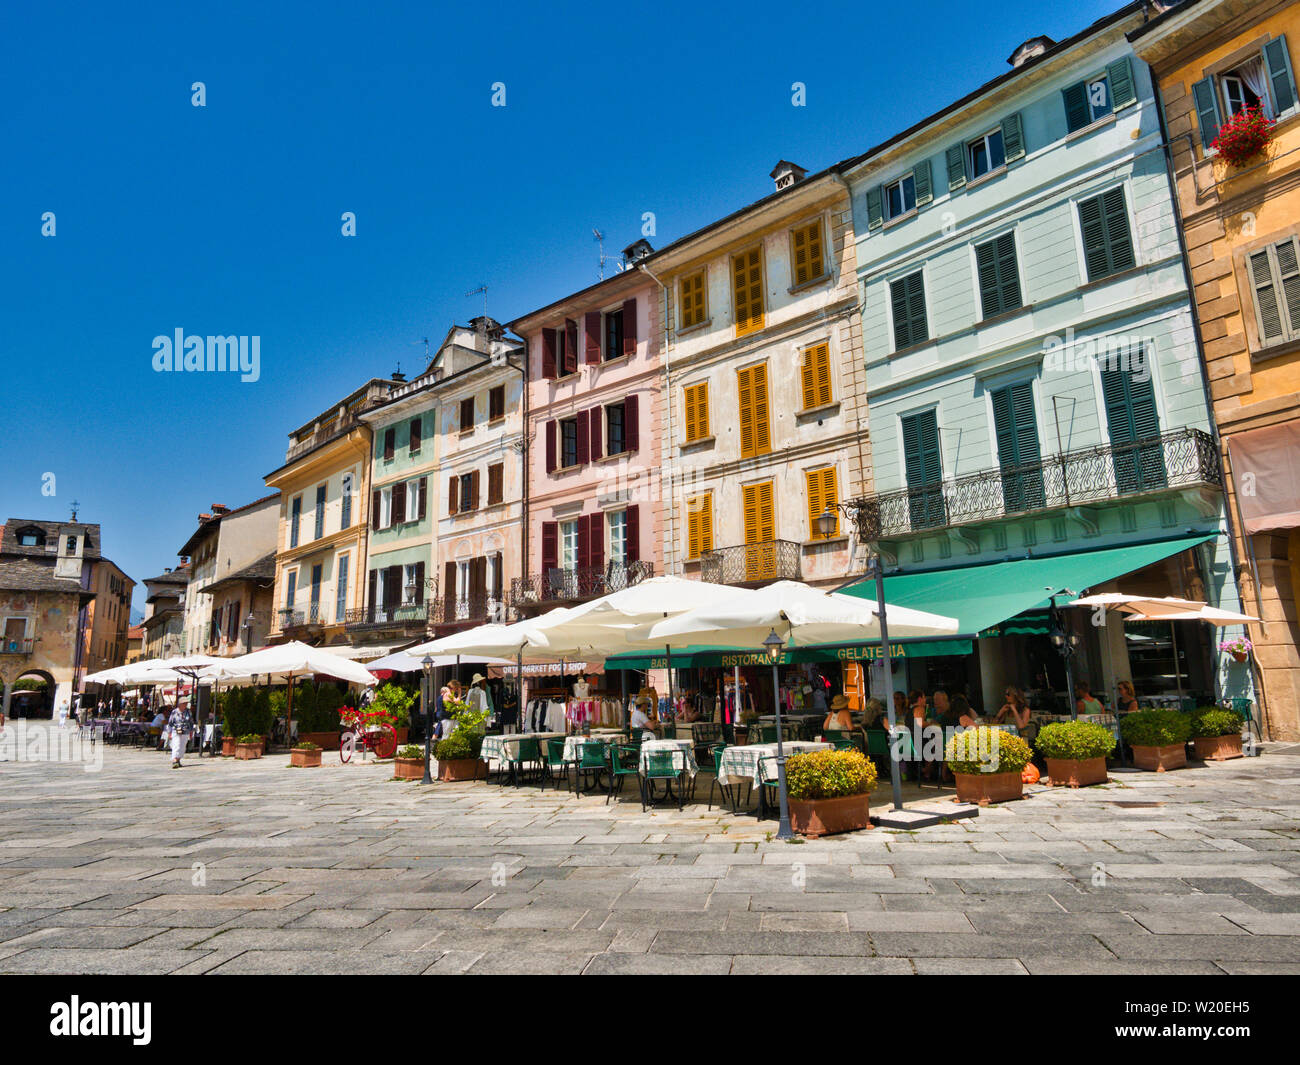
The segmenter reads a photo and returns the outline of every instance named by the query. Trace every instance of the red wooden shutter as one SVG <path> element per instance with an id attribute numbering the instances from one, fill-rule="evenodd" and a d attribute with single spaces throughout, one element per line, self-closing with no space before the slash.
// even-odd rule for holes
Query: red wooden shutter
<path id="1" fill-rule="evenodd" d="M 592 462 L 598 460 L 602 457 L 603 445 L 603 408 L 597 407 L 591 409 L 589 413 L 590 425 L 590 458 Z"/>
<path id="2" fill-rule="evenodd" d="M 588 312 L 585 316 L 584 324 L 585 330 L 585 355 L 587 364 L 599 364 L 601 360 L 601 312 Z"/>
<path id="3" fill-rule="evenodd" d="M 372 529 L 378 530 L 380 527 L 379 523 L 381 510 L 381 492 L 377 489 L 372 492 L 372 501 L 371 524 Z"/>
<path id="4" fill-rule="evenodd" d="M 625 399 L 624 428 L 624 449 L 630 452 L 639 450 L 639 395 L 630 393 Z"/>
<path id="5" fill-rule="evenodd" d="M 557 375 L 556 354 L 557 338 L 555 329 L 542 329 L 542 377 L 548 379 L 554 379 Z"/>
<path id="6" fill-rule="evenodd" d="M 589 564 L 592 569 L 603 570 L 604 566 L 604 522 L 603 513 L 598 512 L 590 515 L 589 542 Z"/>
<path id="7" fill-rule="evenodd" d="M 456 616 L 456 601 L 457 597 L 456 580 L 456 562 L 447 560 L 444 567 L 444 586 L 442 590 L 444 603 L 443 621 L 453 621 Z"/>
<path id="8" fill-rule="evenodd" d="M 424 601 L 425 573 L 425 561 L 420 561 L 416 563 L 416 580 L 415 602 L 421 605 Z"/>
<path id="9" fill-rule="evenodd" d="M 639 505 L 631 505 L 626 510 L 626 524 L 625 528 L 626 542 L 626 558 L 628 562 L 636 562 L 640 560 L 639 544 Z"/>
<path id="10" fill-rule="evenodd" d="M 590 423 L 590 411 L 580 411 L 577 417 L 577 464 L 582 465 L 589 462 Z"/>
<path id="11" fill-rule="evenodd" d="M 637 300 L 633 298 L 625 301 L 623 305 L 623 355 L 635 356 L 637 344 Z"/>
<path id="12" fill-rule="evenodd" d="M 578 326 L 576 320 L 566 319 L 565 324 L 566 341 L 565 345 L 563 373 L 567 374 L 576 372 L 577 368 L 578 334 Z"/>
<path id="13" fill-rule="evenodd" d="M 590 558 L 590 540 L 589 536 L 590 524 L 589 516 L 583 515 L 577 519 L 578 523 L 578 560 L 577 565 L 579 569 L 588 569 L 591 563 Z"/>
<path id="14" fill-rule="evenodd" d="M 541 532 L 541 563 L 542 575 L 544 576 L 551 570 L 557 568 L 558 562 L 558 524 L 554 522 L 543 522 Z"/>
<path id="15" fill-rule="evenodd" d="M 448 514 L 453 515 L 457 513 L 459 509 L 458 492 L 458 478 L 454 475 L 449 478 L 448 497 Z"/>
<path id="16" fill-rule="evenodd" d="M 384 460 L 390 460 L 394 457 L 395 449 L 395 428 L 390 428 L 385 431 L 384 440 Z"/>
<path id="17" fill-rule="evenodd" d="M 404 523 L 406 519 L 406 482 L 399 482 L 392 487 L 392 521 L 393 525 Z"/>
<path id="18" fill-rule="evenodd" d="M 480 489 L 480 470 L 474 469 L 471 475 L 470 498 L 470 509 L 475 510 L 479 509 Z"/>
<path id="19" fill-rule="evenodd" d="M 376 569 L 369 570 L 368 585 L 368 596 L 366 604 L 366 619 L 373 621 L 376 604 L 378 573 Z"/>
<path id="20" fill-rule="evenodd" d="M 419 451 L 421 447 L 421 419 L 418 417 L 411 420 L 410 425 L 409 451 L 414 452 Z"/>
<path id="21" fill-rule="evenodd" d="M 504 585 L 503 562 L 503 556 L 501 552 L 495 552 L 494 579 L 494 586 L 492 590 L 492 597 L 499 600 L 503 599 Z"/>
<path id="22" fill-rule="evenodd" d="M 546 439 L 545 446 L 546 472 L 551 474 L 556 469 L 557 463 L 557 421 L 553 419 L 547 422 L 545 435 Z"/>
<path id="23" fill-rule="evenodd" d="M 421 477 L 419 483 L 418 512 L 418 520 L 423 520 L 426 516 L 426 506 L 428 478 L 427 475 Z"/>

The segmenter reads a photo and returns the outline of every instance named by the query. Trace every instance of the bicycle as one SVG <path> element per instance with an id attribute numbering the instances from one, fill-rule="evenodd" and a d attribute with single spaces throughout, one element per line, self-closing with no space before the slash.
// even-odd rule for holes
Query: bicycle
<path id="1" fill-rule="evenodd" d="M 363 760 L 367 752 L 373 752 L 378 759 L 392 758 L 397 748 L 397 733 L 388 714 L 384 711 L 360 712 L 345 706 L 340 712 L 340 755 L 342 764 L 348 763 L 355 749 L 361 748 Z"/>

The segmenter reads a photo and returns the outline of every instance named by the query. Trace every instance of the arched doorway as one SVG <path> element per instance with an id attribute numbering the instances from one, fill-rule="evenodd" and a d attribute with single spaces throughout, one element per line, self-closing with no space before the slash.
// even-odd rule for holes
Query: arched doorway
<path id="1" fill-rule="evenodd" d="M 23 718 L 52 718 L 57 687 L 53 676 L 44 670 L 30 669 L 17 676 L 10 684 L 9 715 L 10 719 Z"/>

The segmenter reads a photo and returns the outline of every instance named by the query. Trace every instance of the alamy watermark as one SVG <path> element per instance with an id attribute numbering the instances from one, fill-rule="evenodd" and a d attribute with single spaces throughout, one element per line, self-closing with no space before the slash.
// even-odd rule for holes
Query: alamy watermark
<path id="1" fill-rule="evenodd" d="M 86 773 L 99 772 L 103 767 L 103 727 L 65 730 L 43 726 L 29 726 L 24 719 L 0 727 L 0 762 L 51 762 L 81 764 Z"/>
<path id="2" fill-rule="evenodd" d="M 155 372 L 230 372 L 240 374 L 240 381 L 247 383 L 256 382 L 260 377 L 260 336 L 186 335 L 182 328 L 176 328 L 172 336 L 158 335 L 152 341 L 153 352 L 152 365 Z"/>

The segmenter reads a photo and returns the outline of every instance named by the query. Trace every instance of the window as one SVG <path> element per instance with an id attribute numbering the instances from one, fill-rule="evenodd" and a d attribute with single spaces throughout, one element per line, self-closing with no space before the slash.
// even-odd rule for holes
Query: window
<path id="1" fill-rule="evenodd" d="M 290 548 L 297 548 L 299 541 L 299 529 L 302 505 L 302 496 L 295 496 L 291 502 L 290 516 L 289 541 Z M 70 545 L 69 549 L 70 553 L 72 549 Z"/>
<path id="2" fill-rule="evenodd" d="M 805 471 L 805 476 L 809 518 L 809 539 L 819 539 L 821 534 L 817 519 L 829 506 L 835 517 L 835 523 L 831 536 L 838 536 L 840 530 L 838 504 L 838 494 L 836 470 L 834 466 L 815 470 Z"/>
<path id="3" fill-rule="evenodd" d="M 909 490 L 909 516 L 913 529 L 945 525 L 946 513 L 942 487 L 942 465 L 936 411 L 931 409 L 901 418 L 901 429 L 907 485 Z"/>
<path id="4" fill-rule="evenodd" d="M 756 484 L 746 485 L 742 487 L 743 513 L 746 551 L 745 580 L 750 581 L 771 580 L 778 574 L 775 536 L 774 495 L 774 482 L 769 480 Z"/>
<path id="5" fill-rule="evenodd" d="M 489 391 L 489 421 L 496 421 L 505 417 L 505 386 L 496 386 Z"/>
<path id="6" fill-rule="evenodd" d="M 393 522 L 393 487 L 380 489 L 380 528 L 387 528 L 391 526 Z"/>
<path id="7" fill-rule="evenodd" d="M 566 570 L 576 569 L 578 564 L 578 521 L 571 520 L 559 523 L 560 543 L 559 568 Z"/>
<path id="8" fill-rule="evenodd" d="M 1123 186 L 1118 186 L 1100 195 L 1079 202 L 1078 210 L 1087 274 L 1090 282 L 1099 280 L 1135 266 Z"/>
<path id="9" fill-rule="evenodd" d="M 1167 483 L 1156 401 L 1149 362 L 1150 353 L 1140 344 L 1117 351 L 1109 348 L 1104 356 L 1099 357 L 1103 396 L 1111 445 L 1116 488 L 1121 493 L 1162 489 Z"/>
<path id="10" fill-rule="evenodd" d="M 1300 269 L 1298 269 L 1297 237 L 1290 237 L 1284 241 L 1261 249 L 1248 256 L 1249 273 L 1258 328 L 1260 345 L 1265 346 L 1286 340 L 1300 339 Z"/>
<path id="11" fill-rule="evenodd" d="M 627 561 L 627 511 L 616 511 L 605 514 L 608 531 L 608 557 L 610 562 L 622 565 Z"/>
<path id="12" fill-rule="evenodd" d="M 465 432 L 473 428 L 474 420 L 474 397 L 468 397 L 460 401 L 459 428 L 461 432 Z"/>
<path id="13" fill-rule="evenodd" d="M 689 443 L 710 437 L 708 382 L 702 382 L 684 387 L 685 424 L 685 442 Z"/>
<path id="14" fill-rule="evenodd" d="M 503 483 L 504 463 L 497 463 L 488 466 L 488 497 L 487 502 L 488 506 L 499 504 L 503 501 Z"/>
<path id="15" fill-rule="evenodd" d="M 477 501 L 474 497 L 475 480 L 473 472 L 459 475 L 459 490 L 460 512 L 466 512 L 477 509 Z"/>
<path id="16" fill-rule="evenodd" d="M 771 451 L 766 363 L 760 364 L 737 371 L 738 383 L 741 450 L 741 457 L 746 458 L 766 454 Z"/>
<path id="17" fill-rule="evenodd" d="M 569 375 L 577 372 L 578 351 L 577 346 L 577 327 L 576 322 L 566 319 L 565 326 L 559 337 L 559 356 L 558 363 L 562 375 Z"/>
<path id="18" fill-rule="evenodd" d="M 324 526 L 327 486 L 323 484 L 317 487 L 315 499 L 315 516 L 314 539 L 320 539 L 324 534 Z"/>
<path id="19" fill-rule="evenodd" d="M 755 248 L 749 251 L 732 257 L 733 300 L 735 312 L 736 336 L 744 336 L 762 329 L 765 323 L 764 313 L 762 267 L 762 248 Z"/>
<path id="20" fill-rule="evenodd" d="M 288 571 L 286 582 L 285 608 L 290 610 L 294 607 L 296 599 L 297 581 L 297 570 Z"/>
<path id="21" fill-rule="evenodd" d="M 617 455 L 622 453 L 626 450 L 625 429 L 625 404 L 616 404 L 605 407 L 606 435 L 606 455 Z"/>
<path id="22" fill-rule="evenodd" d="M 704 323 L 707 315 L 706 304 L 705 271 L 701 270 L 680 280 L 680 307 L 681 329 L 685 330 Z"/>
<path id="23" fill-rule="evenodd" d="M 991 393 L 999 464 L 1002 474 L 1002 492 L 1006 513 L 1015 513 L 1043 507 L 1045 502 L 1044 484 L 1032 384 L 1025 382 L 996 390 Z"/>
<path id="24" fill-rule="evenodd" d="M 925 342 L 929 338 L 922 271 L 891 281 L 890 292 L 895 349 L 900 350 Z"/>
<path id="25" fill-rule="evenodd" d="M 352 498 L 353 476 L 350 472 L 343 475 L 341 481 L 341 514 L 340 529 L 350 528 L 352 512 Z"/>
<path id="26" fill-rule="evenodd" d="M 832 392 L 829 347 L 827 341 L 810 346 L 803 351 L 801 368 L 803 403 L 804 410 L 811 410 L 829 405 L 833 398 Z"/>
<path id="27" fill-rule="evenodd" d="M 1265 43 L 1259 53 L 1229 70 L 1207 76 L 1192 86 L 1193 105 L 1197 115 L 1202 144 L 1207 151 L 1212 145 L 1224 120 L 1250 108 L 1259 108 L 1267 118 L 1276 119 L 1294 110 L 1299 100 L 1290 55 L 1285 36 L 1281 35 Z"/>
<path id="28" fill-rule="evenodd" d="M 349 565 L 350 555 L 343 554 L 338 557 L 337 570 L 336 621 L 341 621 L 346 618 L 349 571 Z"/>
<path id="29" fill-rule="evenodd" d="M 1075 132 L 1112 113 L 1110 86 L 1107 75 L 1103 74 L 1099 77 L 1070 86 L 1063 91 L 1068 132 Z"/>
<path id="30" fill-rule="evenodd" d="M 822 277 L 825 273 L 821 222 L 817 221 L 791 231 L 793 271 L 793 282 L 796 287 Z"/>
<path id="31" fill-rule="evenodd" d="M 18 540 L 20 546 L 42 546 L 41 538 L 38 533 L 30 532 L 26 532 L 19 535 Z"/>
<path id="32" fill-rule="evenodd" d="M 603 359 L 609 360 L 621 357 L 624 352 L 624 327 L 622 310 L 605 313 L 603 320 Z"/>
<path id="33" fill-rule="evenodd" d="M 403 573 L 402 601 L 404 605 L 411 605 L 416 602 L 419 589 L 419 582 L 416 564 L 405 564 Z"/>
<path id="34" fill-rule="evenodd" d="M 406 482 L 404 519 L 409 522 L 418 521 L 423 502 L 421 498 L 422 480 L 418 478 L 413 480 Z"/>
<path id="35" fill-rule="evenodd" d="M 687 556 L 688 560 L 696 560 L 713 550 L 713 531 L 712 492 L 686 498 L 688 513 L 688 535 Z"/>
<path id="36" fill-rule="evenodd" d="M 389 461 L 393 459 L 395 454 L 395 449 L 396 431 L 395 427 L 390 427 L 385 431 L 383 439 L 383 457 L 385 461 Z"/>
<path id="37" fill-rule="evenodd" d="M 1006 311 L 1013 310 L 1022 306 L 1021 290 L 1018 273 L 1014 232 L 1007 232 L 992 240 L 976 246 L 975 251 L 983 317 L 987 319 Z"/>
<path id="38" fill-rule="evenodd" d="M 414 456 L 420 452 L 422 443 L 422 420 L 420 417 L 412 418 L 409 424 L 409 434 L 408 451 L 409 455 Z"/>
<path id="39" fill-rule="evenodd" d="M 898 181 L 885 186 L 885 205 L 888 219 L 893 219 L 901 216 L 916 208 L 916 197 L 915 180 L 913 174 L 908 174 Z"/>
<path id="40" fill-rule="evenodd" d="M 967 168 L 968 180 L 974 180 L 1005 165 L 1006 159 L 1004 149 L 1002 128 L 997 128 L 967 144 Z"/>
<path id="41" fill-rule="evenodd" d="M 309 620 L 314 621 L 322 620 L 320 613 L 321 590 L 323 567 L 322 563 L 317 563 L 312 566 L 311 575 L 310 598 L 311 613 Z"/>
<path id="42" fill-rule="evenodd" d="M 559 422 L 561 441 L 561 468 L 567 468 L 578 465 L 578 418 L 563 419 Z"/>

